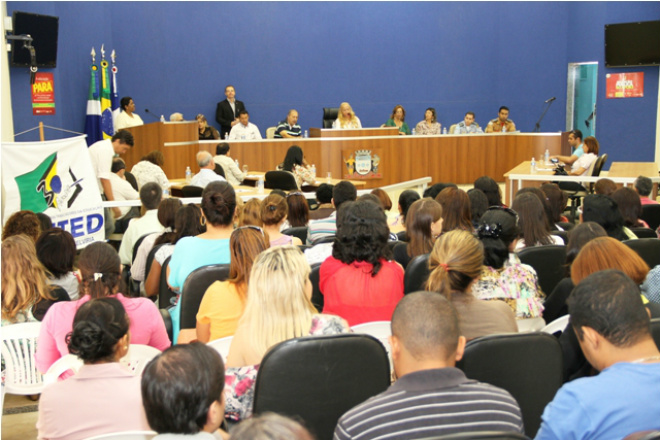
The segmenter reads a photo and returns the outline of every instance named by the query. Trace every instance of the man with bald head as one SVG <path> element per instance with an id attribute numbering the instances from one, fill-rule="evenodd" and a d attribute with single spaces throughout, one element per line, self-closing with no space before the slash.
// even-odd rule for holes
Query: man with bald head
<path id="1" fill-rule="evenodd" d="M 276 130 L 274 137 L 277 138 L 295 138 L 301 136 L 301 127 L 297 124 L 298 118 L 298 113 L 295 109 L 291 109 L 287 114 L 287 118 L 279 123 Z"/>
<path id="2" fill-rule="evenodd" d="M 215 163 L 213 160 L 213 156 L 207 151 L 199 151 L 196 156 L 197 161 L 200 171 L 192 179 L 190 185 L 196 186 L 204 188 L 211 182 L 216 181 L 226 181 L 226 179 L 218 174 L 215 173 Z"/>
<path id="3" fill-rule="evenodd" d="M 355 407 L 340 418 L 334 434 L 335 439 L 363 439 L 387 438 L 398 439 L 428 438 L 467 431 L 502 431 L 523 433 L 523 424 L 520 409 L 514 398 L 505 390 L 466 378 L 463 372 L 455 367 L 455 363 L 462 358 L 466 339 L 460 334 L 457 312 L 451 304 L 443 295 L 433 292 L 415 292 L 404 297 L 398 304 L 392 317 L 391 355 L 398 380 L 386 391 Z"/>

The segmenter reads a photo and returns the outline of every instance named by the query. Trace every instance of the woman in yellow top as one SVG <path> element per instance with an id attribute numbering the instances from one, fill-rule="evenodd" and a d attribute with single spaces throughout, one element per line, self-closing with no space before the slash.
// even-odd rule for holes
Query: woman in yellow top
<path id="1" fill-rule="evenodd" d="M 208 288 L 201 302 L 197 317 L 196 333 L 199 341 L 205 343 L 221 338 L 234 335 L 240 318 L 243 313 L 247 296 L 247 287 L 252 266 L 254 260 L 261 252 L 269 247 L 269 241 L 261 228 L 254 226 L 243 226 L 233 231 L 230 238 L 230 248 L 231 256 L 229 280 L 224 281 L 217 281 Z"/>

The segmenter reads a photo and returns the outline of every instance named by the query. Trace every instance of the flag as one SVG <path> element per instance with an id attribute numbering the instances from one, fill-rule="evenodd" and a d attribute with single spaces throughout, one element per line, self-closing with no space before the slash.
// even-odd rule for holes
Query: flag
<path id="1" fill-rule="evenodd" d="M 101 109 L 98 76 L 98 67 L 93 63 L 90 68 L 90 81 L 86 115 L 85 130 L 87 136 L 86 141 L 88 146 L 102 139 L 101 128 Z"/>
<path id="2" fill-rule="evenodd" d="M 116 132 L 116 120 L 121 110 L 120 107 L 120 101 L 118 93 L 116 76 L 117 70 L 118 70 L 113 61 L 112 71 L 111 94 L 111 102 L 113 125 L 113 132 Z"/>
<path id="3" fill-rule="evenodd" d="M 104 58 L 101 62 L 101 118 L 101 126 L 103 133 L 103 139 L 108 139 L 112 137 L 114 133 L 114 128 L 112 114 L 111 102 L 110 79 L 108 69 L 108 62 Z"/>

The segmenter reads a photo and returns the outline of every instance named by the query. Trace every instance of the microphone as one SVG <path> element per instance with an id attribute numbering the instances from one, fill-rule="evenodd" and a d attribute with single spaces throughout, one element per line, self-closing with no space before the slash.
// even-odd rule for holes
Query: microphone
<path id="1" fill-rule="evenodd" d="M 557 97 L 553 97 L 545 101 L 543 102 L 545 103 L 549 103 L 557 99 L 555 98 Z"/>
<path id="2" fill-rule="evenodd" d="M 149 109 L 145 108 L 145 112 L 153 117 L 158 121 L 160 121 L 160 116 L 157 115 L 150 111 Z"/>

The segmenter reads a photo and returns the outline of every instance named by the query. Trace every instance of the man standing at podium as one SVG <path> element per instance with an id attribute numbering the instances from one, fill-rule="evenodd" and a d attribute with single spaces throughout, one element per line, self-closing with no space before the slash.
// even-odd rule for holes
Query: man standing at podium
<path id="1" fill-rule="evenodd" d="M 230 132 L 233 126 L 239 123 L 238 114 L 245 109 L 244 103 L 235 99 L 235 90 L 232 85 L 228 85 L 225 89 L 226 100 L 217 103 L 216 116 L 216 120 L 220 125 L 221 128 L 220 133 L 222 139 L 225 139 L 226 134 Z"/>
<path id="2" fill-rule="evenodd" d="M 486 133 L 501 132 L 512 132 L 516 131 L 516 127 L 513 121 L 508 119 L 509 114 L 509 110 L 507 106 L 502 106 L 499 110 L 498 117 L 490 121 L 489 122 L 485 130 Z"/>

